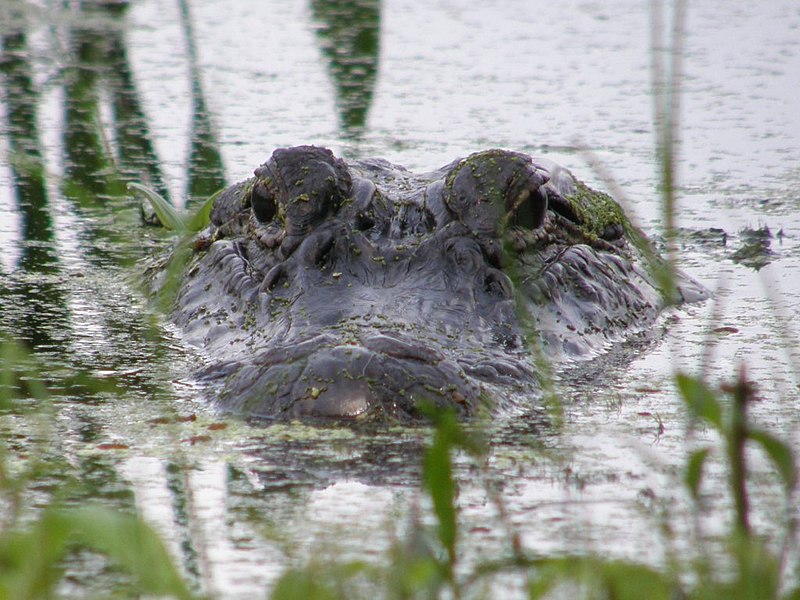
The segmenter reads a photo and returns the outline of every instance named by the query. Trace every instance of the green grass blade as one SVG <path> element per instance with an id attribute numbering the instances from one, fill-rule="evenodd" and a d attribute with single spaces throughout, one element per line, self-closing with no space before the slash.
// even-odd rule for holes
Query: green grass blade
<path id="1" fill-rule="evenodd" d="M 193 598 L 175 567 L 165 547 L 155 532 L 140 519 L 134 516 L 114 512 L 98 507 L 90 507 L 73 510 L 60 511 L 54 514 L 56 521 L 62 523 L 72 531 L 74 537 L 83 546 L 95 550 L 104 554 L 137 579 L 144 594 L 167 595 L 179 598 Z"/>
<path id="2" fill-rule="evenodd" d="M 275 586 L 270 596 L 271 600 L 304 600 L 308 599 L 321 600 L 335 600 L 336 596 L 331 588 L 325 578 L 314 577 L 315 574 L 302 570 L 289 570 L 282 575 Z"/>
<path id="3" fill-rule="evenodd" d="M 685 482 L 692 496 L 696 501 L 699 497 L 699 488 L 702 481 L 704 465 L 706 460 L 710 453 L 711 448 L 703 448 L 692 453 L 687 464 L 685 476 Z"/>
<path id="4" fill-rule="evenodd" d="M 446 433 L 439 430 L 435 433 L 434 441 L 425 456 L 423 466 L 423 478 L 432 500 L 438 524 L 437 531 L 439 540 L 447 551 L 451 567 L 455 559 L 455 549 L 457 528 L 455 502 L 457 490 L 453 477 L 450 453 L 451 448 Z"/>
<path id="5" fill-rule="evenodd" d="M 192 214 L 187 219 L 187 227 L 189 231 L 195 232 L 200 231 L 206 227 L 207 227 L 210 221 L 210 213 L 216 200 L 225 189 L 224 187 L 213 194 Z"/>
<path id="6" fill-rule="evenodd" d="M 44 516 L 29 530 L 18 532 L 3 532 L 0 539 L 0 598 L 52 598 L 54 588 L 64 573 L 60 566 L 67 549 L 67 544 L 70 534 L 69 528 Z"/>
<path id="7" fill-rule="evenodd" d="M 679 392 L 689 408 L 695 416 L 708 420 L 718 431 L 723 432 L 722 413 L 722 408 L 713 391 L 699 378 L 693 377 L 679 372 L 676 376 L 676 381 Z"/>
<path id="8" fill-rule="evenodd" d="M 528 587 L 529 598 L 533 599 L 555 597 L 573 597 L 612 598 L 616 600 L 639 600 L 645 598 L 649 600 L 669 600 L 679 597 L 677 583 L 668 576 L 644 565 L 631 562 L 610 560 L 595 556 L 573 557 L 546 559 L 539 562 L 535 574 Z M 556 593 L 560 584 L 571 583 L 578 584 L 578 589 L 567 585 L 565 589 L 573 593 L 568 596 Z M 581 590 L 588 592 L 582 595 Z"/>
<path id="9" fill-rule="evenodd" d="M 49 598 L 63 575 L 63 558 L 75 545 L 101 552 L 135 578 L 144 594 L 188 599 L 193 598 L 156 533 L 138 518 L 97 507 L 62 510 L 47 509 L 33 527 L 26 531 L 0 534 L 0 598 Z"/>
<path id="10" fill-rule="evenodd" d="M 767 454 L 781 476 L 788 493 L 794 488 L 797 482 L 797 474 L 794 456 L 791 449 L 788 445 L 771 434 L 763 430 L 751 428 L 747 433 L 748 438 L 760 445 Z"/>
<path id="11" fill-rule="evenodd" d="M 148 199 L 162 224 L 167 229 L 184 233 L 190 230 L 188 224 L 188 219 L 184 216 L 170 203 L 155 191 L 143 185 L 131 182 L 128 185 L 129 190 L 132 189 L 142 194 Z"/>

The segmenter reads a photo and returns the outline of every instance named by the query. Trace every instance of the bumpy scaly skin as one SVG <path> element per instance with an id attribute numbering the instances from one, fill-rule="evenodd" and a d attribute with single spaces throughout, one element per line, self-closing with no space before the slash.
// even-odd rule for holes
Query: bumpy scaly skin
<path id="1" fill-rule="evenodd" d="M 586 187 L 560 166 L 514 152 L 493 150 L 477 153 L 431 173 L 418 175 L 381 160 L 346 163 L 321 147 L 278 149 L 251 179 L 228 188 L 219 198 L 180 292 L 174 317 L 189 342 L 204 348 L 211 363 L 202 376 L 221 383 L 216 403 L 223 410 L 264 417 L 334 416 L 415 417 L 423 402 L 472 414 L 482 406 L 510 407 L 536 393 L 537 375 L 529 335 L 531 325 L 547 356 L 588 357 L 629 333 L 653 323 L 662 299 L 630 236 L 637 235 L 614 200 Z M 704 297 L 702 288 L 687 280 L 682 288 L 688 300 Z"/>

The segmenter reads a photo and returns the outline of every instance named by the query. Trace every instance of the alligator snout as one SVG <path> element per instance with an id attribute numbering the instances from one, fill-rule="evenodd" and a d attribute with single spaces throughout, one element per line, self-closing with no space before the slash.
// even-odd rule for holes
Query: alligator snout
<path id="1" fill-rule="evenodd" d="M 256 417 L 274 418 L 331 417 L 359 417 L 364 416 L 402 418 L 414 414 L 422 403 L 432 406 L 453 407 L 466 414 L 469 408 L 479 402 L 482 389 L 477 380 L 466 373 L 464 367 L 449 359 L 439 350 L 409 338 L 405 340 L 377 333 L 365 337 L 360 341 L 322 336 L 254 356 L 244 365 L 236 360 L 212 366 L 202 376 L 209 381 L 222 380 L 224 384 L 217 402 L 220 407 Z"/>

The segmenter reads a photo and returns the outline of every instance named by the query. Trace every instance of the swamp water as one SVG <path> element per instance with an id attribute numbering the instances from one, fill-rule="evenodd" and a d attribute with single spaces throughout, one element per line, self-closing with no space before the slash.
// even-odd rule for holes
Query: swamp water
<path id="1" fill-rule="evenodd" d="M 152 311 L 137 284 L 146 256 L 170 246 L 167 233 L 140 227 L 138 202 L 126 195 L 123 180 L 147 183 L 179 203 L 203 198 L 222 185 L 246 178 L 276 147 L 314 142 L 349 157 L 381 156 L 414 170 L 429 170 L 480 148 L 503 147 L 552 158 L 600 190 L 611 185 L 586 164 L 585 147 L 604 164 L 644 230 L 657 236 L 661 224 L 652 104 L 649 2 L 548 2 L 363 2 L 341 15 L 324 1 L 289 3 L 197 2 L 144 2 L 59 13 L 37 3 L 8 2 L 2 8 L 3 86 L 0 90 L 0 330 L 32 348 L 52 390 L 52 431 L 26 416 L 4 415 L 1 421 L 11 460 L 23 463 L 41 435 L 48 440 L 44 452 L 83 482 L 77 496 L 137 510 L 160 531 L 180 566 L 214 596 L 236 599 L 264 595 L 285 568 L 316 558 L 382 560 L 394 537 L 402 535 L 418 506 L 425 520 L 431 512 L 419 489 L 419 467 L 427 429 L 323 427 L 285 424 L 263 427 L 215 416 L 205 408 L 188 374 L 201 362 Z M 491 423 L 487 474 L 525 548 L 536 556 L 590 551 L 659 565 L 671 549 L 681 551 L 693 543 L 689 502 L 680 482 L 687 454 L 687 417 L 671 381 L 676 369 L 698 372 L 711 338 L 716 342 L 707 367 L 710 381 L 732 380 L 743 362 L 761 400 L 750 408 L 754 421 L 800 448 L 797 376 L 800 302 L 800 8 L 791 0 L 761 2 L 711 0 L 689 6 L 684 43 L 679 163 L 680 266 L 714 290 L 718 315 L 711 321 L 712 302 L 668 312 L 659 323 L 666 335 L 640 354 L 624 353 L 567 374 L 560 388 L 565 422 L 555 427 L 544 410 Z M 509 555 L 508 538 L 471 460 L 457 458 L 462 566 Z M 767 463 L 754 452 L 754 526 L 769 533 L 782 511 L 782 499 Z M 101 593 L 120 584 L 101 560 L 78 558 L 62 588 L 65 594 Z M 704 483 L 712 531 L 725 527 L 730 502 L 722 496 L 725 475 L 717 456 Z M 32 507 L 47 501 L 58 477 L 55 471 L 25 498 Z M 521 583 L 513 578 L 496 582 L 495 594 L 514 595 Z M 703 430 L 693 434 L 693 444 L 719 441 Z M 745 232 L 769 229 L 770 236 L 754 241 Z M 44 177 L 23 159 L 44 164 Z M 674 534 L 664 537 L 665 513 Z"/>

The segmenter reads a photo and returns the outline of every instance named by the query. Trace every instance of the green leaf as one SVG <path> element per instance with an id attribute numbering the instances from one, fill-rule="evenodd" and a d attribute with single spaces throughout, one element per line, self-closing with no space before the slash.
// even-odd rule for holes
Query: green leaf
<path id="1" fill-rule="evenodd" d="M 70 529 L 62 523 L 52 522 L 45 514 L 34 526 L 23 532 L 4 532 L 0 540 L 0 598 L 47 598 L 53 595 L 52 591 L 62 575 L 62 570 L 59 566 L 66 552 Z"/>
<path id="2" fill-rule="evenodd" d="M 225 189 L 224 187 L 213 194 L 192 214 L 186 219 L 187 229 L 192 232 L 197 232 L 207 227 L 210 221 L 210 214 L 216 200 Z"/>
<path id="3" fill-rule="evenodd" d="M 438 525 L 437 530 L 439 540 L 447 552 L 449 561 L 445 566 L 451 578 L 456 558 L 457 519 L 456 501 L 457 485 L 452 472 L 451 452 L 458 447 L 478 457 L 486 452 L 479 435 L 469 435 L 459 423 L 454 411 L 438 409 L 432 404 L 423 404 L 419 405 L 421 411 L 432 420 L 436 428 L 433 441 L 423 460 L 423 481 L 431 496 Z"/>
<path id="4" fill-rule="evenodd" d="M 271 600 L 334 600 L 336 597 L 332 590 L 327 586 L 322 578 L 314 576 L 312 572 L 300 570 L 289 570 L 281 576 L 274 588 L 270 596 Z"/>
<path id="5" fill-rule="evenodd" d="M 643 598 L 650 600 L 669 600 L 677 596 L 678 584 L 668 576 L 646 566 L 631 562 L 604 559 L 598 556 L 570 557 L 554 559 L 546 559 L 538 563 L 535 575 L 529 583 L 529 598 L 549 597 L 560 583 L 574 582 L 590 592 L 590 597 L 604 597 L 619 600 L 639 600 Z"/>
<path id="6" fill-rule="evenodd" d="M 192 598 L 191 594 L 178 573 L 158 536 L 143 522 L 134 516 L 117 513 L 101 508 L 88 508 L 61 510 L 47 509 L 29 530 L 0 536 L 0 598 L 43 598 L 53 596 L 52 591 L 62 576 L 62 562 L 68 550 L 76 546 L 92 549 L 105 555 L 137 579 L 144 594 L 165 595 L 181 598 Z"/>
<path id="7" fill-rule="evenodd" d="M 193 255 L 193 251 L 191 239 L 187 237 L 179 241 L 170 257 L 166 267 L 163 273 L 163 279 L 157 289 L 154 299 L 154 305 L 156 309 L 164 313 L 168 313 L 171 310 L 176 299 L 182 282 L 182 276 Z"/>
<path id="8" fill-rule="evenodd" d="M 41 379 L 42 369 L 32 358 L 28 349 L 17 341 L 8 339 L 4 336 L 0 336 L 0 408 L 9 408 L 12 401 L 19 398 L 21 393 L 28 397 L 39 399 L 45 399 L 49 397 L 49 391 Z"/>
<path id="9" fill-rule="evenodd" d="M 691 493 L 693 498 L 697 500 L 699 496 L 699 488 L 702 481 L 703 471 L 706 459 L 710 455 L 711 448 L 703 448 L 692 453 L 689 458 L 685 475 L 685 482 Z"/>
<path id="10" fill-rule="evenodd" d="M 431 496 L 438 525 L 437 532 L 440 541 L 447 551 L 451 566 L 455 559 L 455 547 L 457 526 L 455 505 L 456 485 L 452 475 L 452 466 L 450 456 L 451 445 L 446 432 L 440 427 L 435 434 L 433 443 L 426 453 L 423 463 L 423 480 Z"/>
<path id="11" fill-rule="evenodd" d="M 797 471 L 794 456 L 790 447 L 785 443 L 766 431 L 759 429 L 753 428 L 748 430 L 747 434 L 748 438 L 760 445 L 767 454 L 780 474 L 786 488 L 787 492 L 793 490 L 797 482 Z"/>
<path id="12" fill-rule="evenodd" d="M 131 182 L 127 184 L 129 189 L 133 189 L 141 193 L 148 199 L 162 224 L 166 229 L 184 233 L 190 231 L 188 219 L 181 214 L 174 206 L 154 190 L 143 185 Z"/>
<path id="13" fill-rule="evenodd" d="M 755 600 L 780 598 L 779 590 L 781 577 L 781 564 L 778 556 L 771 552 L 766 541 L 755 536 L 749 535 L 734 535 L 729 538 L 730 550 L 737 567 L 734 580 L 729 583 L 726 591 L 723 587 L 717 597 L 733 598 L 745 600 Z"/>
<path id="14" fill-rule="evenodd" d="M 146 594 L 171 595 L 180 598 L 191 598 L 192 595 L 176 569 L 166 549 L 157 534 L 142 520 L 134 516 L 115 512 L 98 507 L 89 507 L 78 509 L 53 512 L 50 516 L 51 522 L 67 528 L 72 532 L 73 539 L 83 546 L 104 554 L 138 580 L 142 592 Z"/>
<path id="15" fill-rule="evenodd" d="M 790 591 L 786 592 L 784 596 L 784 600 L 800 600 L 800 587 L 796 587 Z"/>
<path id="16" fill-rule="evenodd" d="M 676 376 L 676 381 L 679 392 L 689 408 L 695 416 L 705 419 L 711 423 L 717 430 L 721 432 L 723 427 L 721 406 L 714 393 L 700 378 L 693 377 L 679 372 Z"/>

